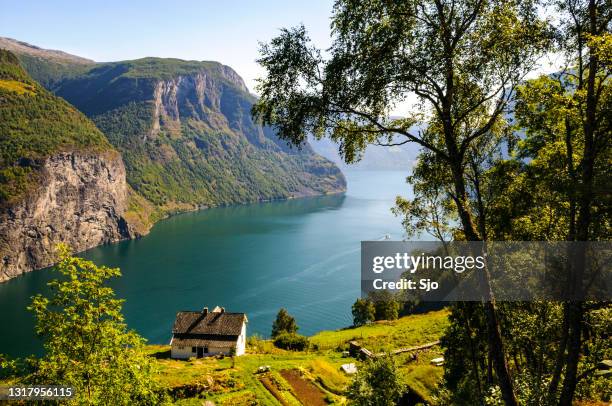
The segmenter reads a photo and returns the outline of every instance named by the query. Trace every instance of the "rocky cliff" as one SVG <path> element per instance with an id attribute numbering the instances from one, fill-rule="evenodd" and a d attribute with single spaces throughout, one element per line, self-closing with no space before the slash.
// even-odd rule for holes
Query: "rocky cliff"
<path id="1" fill-rule="evenodd" d="M 12 53 L 0 49 L 0 282 L 25 272 L 51 265 L 54 260 L 54 249 L 58 243 L 67 243 L 73 251 L 80 251 L 105 243 L 131 237 L 133 233 L 124 216 L 127 210 L 129 192 L 124 164 L 120 155 L 91 121 L 63 100 L 51 94 L 25 73 Z"/>
<path id="2" fill-rule="evenodd" d="M 196 61 L 162 58 L 145 58 L 137 60 L 100 64 L 84 75 L 65 80 L 54 91 L 89 116 L 122 154 L 126 164 L 128 184 L 163 213 L 193 208 L 262 201 L 341 192 L 346 185 L 343 175 L 333 163 L 316 154 L 307 143 L 300 149 L 288 147 L 270 128 L 263 127 L 252 120 L 250 110 L 256 98 L 251 95 L 239 75 L 229 67 L 216 62 Z"/>
<path id="3" fill-rule="evenodd" d="M 130 238 L 133 234 L 123 216 L 127 208 L 128 192 L 125 176 L 125 169 L 120 156 L 116 153 L 97 154 L 80 152 L 66 152 L 51 156 L 44 160 L 39 170 L 39 184 L 25 198 L 6 208 L 0 213 L 0 282 L 30 270 L 46 267 L 54 263 L 56 245 L 60 242 L 66 243 L 75 251 L 82 251 L 102 244 Z"/>

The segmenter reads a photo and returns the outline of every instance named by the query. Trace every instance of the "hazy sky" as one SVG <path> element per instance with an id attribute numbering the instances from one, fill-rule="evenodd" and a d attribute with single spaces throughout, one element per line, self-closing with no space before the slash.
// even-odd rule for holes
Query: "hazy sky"
<path id="1" fill-rule="evenodd" d="M 231 66 L 244 78 L 249 89 L 253 90 L 255 78 L 263 74 L 256 62 L 259 41 L 268 41 L 277 34 L 280 28 L 293 26 L 303 23 L 308 29 L 312 39 L 320 47 L 329 47 L 329 22 L 333 0 L 284 1 L 277 0 L 247 1 L 176 0 L 172 1 L 148 0 L 114 0 L 96 1 L 36 0 L 30 1 L 0 0 L 0 36 L 10 37 L 45 48 L 56 49 L 98 61 L 113 61 L 153 56 L 200 60 L 214 60 Z"/>

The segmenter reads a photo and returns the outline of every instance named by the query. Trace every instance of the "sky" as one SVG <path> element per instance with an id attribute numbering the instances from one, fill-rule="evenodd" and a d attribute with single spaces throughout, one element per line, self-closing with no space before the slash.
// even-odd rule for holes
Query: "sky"
<path id="1" fill-rule="evenodd" d="M 331 44 L 329 24 L 333 0 L 270 0 L 262 1 L 230 0 L 223 1 L 201 0 L 178 0 L 172 1 L 150 0 L 112 0 L 98 1 L 32 0 L 26 1 L 0 0 L 0 36 L 13 38 L 44 48 L 60 50 L 100 62 L 134 59 L 148 56 L 169 57 L 191 60 L 213 60 L 231 66 L 242 76 L 250 90 L 254 92 L 255 78 L 263 76 L 263 71 L 255 61 L 258 56 L 259 41 L 267 42 L 279 33 L 280 28 L 305 24 L 315 45 L 325 49 Z"/>
<path id="2" fill-rule="evenodd" d="M 14 38 L 43 48 L 60 50 L 100 62 L 134 59 L 150 56 L 179 58 L 189 60 L 206 60 L 217 61 L 230 66 L 242 77 L 251 92 L 255 93 L 256 78 L 264 76 L 264 71 L 256 62 L 260 42 L 267 42 L 278 35 L 280 29 L 302 24 L 306 27 L 313 42 L 320 50 L 331 46 L 330 21 L 334 0 L 227 0 L 223 1 L 203 0 L 110 0 L 98 1 L 54 0 L 0 0 L 0 36 Z M 397 104 L 390 113 L 394 116 L 405 116 L 417 100 L 413 94 L 405 101 Z M 546 60 L 531 76 L 544 72 L 551 72 L 558 68 L 558 60 Z"/>

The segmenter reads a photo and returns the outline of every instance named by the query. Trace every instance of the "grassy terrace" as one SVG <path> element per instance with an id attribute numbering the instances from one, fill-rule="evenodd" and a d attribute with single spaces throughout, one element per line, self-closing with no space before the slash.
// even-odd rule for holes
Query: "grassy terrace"
<path id="1" fill-rule="evenodd" d="M 251 339 L 245 356 L 237 357 L 233 369 L 231 359 L 192 359 L 188 361 L 170 360 L 168 346 L 149 346 L 150 354 L 156 357 L 160 371 L 159 378 L 163 385 L 178 395 L 176 404 L 187 405 L 202 405 L 203 399 L 212 400 L 216 405 L 257 404 L 267 405 L 342 404 L 346 401 L 342 395 L 350 380 L 340 369 L 340 364 L 359 361 L 342 357 L 342 350 L 348 348 L 348 341 L 356 340 L 372 351 L 390 350 L 418 345 L 437 340 L 447 325 L 447 312 L 443 310 L 421 315 L 408 316 L 393 322 L 379 322 L 364 327 L 322 332 L 312 337 L 310 342 L 319 348 L 306 352 L 291 352 L 275 348 L 270 341 Z M 441 355 L 441 349 L 437 346 L 419 353 L 418 359 L 413 360 L 409 354 L 396 355 L 396 360 L 406 384 L 426 401 L 442 374 L 442 368 L 431 366 L 429 360 Z M 257 367 L 267 365 L 272 368 L 268 373 L 256 374 Z"/>

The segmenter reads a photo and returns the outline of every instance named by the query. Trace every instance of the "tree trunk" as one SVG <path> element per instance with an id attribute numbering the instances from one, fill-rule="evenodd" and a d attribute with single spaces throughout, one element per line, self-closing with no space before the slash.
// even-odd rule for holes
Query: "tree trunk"
<path id="1" fill-rule="evenodd" d="M 564 303 L 564 310 L 562 330 L 562 334 L 558 350 L 556 356 L 555 367 L 548 391 L 548 396 L 551 401 L 555 398 L 564 364 L 565 357 L 565 353 L 567 346 L 569 334 L 569 316 L 568 303 Z"/>
<path id="2" fill-rule="evenodd" d="M 498 379 L 500 388 L 504 402 L 508 406 L 515 406 L 518 404 L 514 393 L 512 380 L 509 372 L 504 349 L 494 296 L 492 292 L 490 281 L 490 276 L 487 268 L 485 267 L 484 271 L 485 286 L 486 292 L 488 297 L 484 298 L 483 305 L 486 319 L 487 331 L 487 340 L 491 353 L 494 369 Z M 483 241 L 478 234 L 469 210 L 463 170 L 461 163 L 461 158 L 453 153 L 456 148 L 455 144 L 451 146 L 447 145 L 451 158 L 451 169 L 453 174 L 455 190 L 455 200 L 465 235 L 467 241 Z"/>
<path id="3" fill-rule="evenodd" d="M 576 240 L 584 242 L 589 240 L 589 231 L 591 223 L 591 209 L 593 197 L 593 183 L 595 156 L 596 155 L 594 138 L 596 123 L 597 98 L 595 85 L 599 62 L 597 54 L 590 51 L 589 58 L 587 83 L 586 106 L 584 125 L 584 150 L 581 165 L 581 186 L 578 201 L 578 214 L 576 226 Z M 567 364 L 565 378 L 559 402 L 560 406 L 571 406 L 577 382 L 577 372 L 582 340 L 581 336 L 584 312 L 582 300 L 584 270 L 586 263 L 586 244 L 582 244 L 575 250 L 571 272 L 573 287 L 573 300 L 568 305 L 568 311 L 569 331 Z M 595 0 L 589 0 L 588 8 L 589 22 L 589 33 L 598 34 L 597 19 L 597 9 Z"/>

